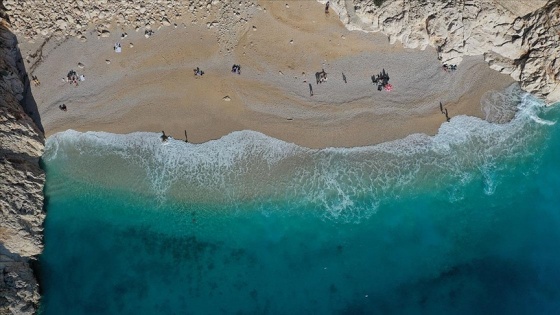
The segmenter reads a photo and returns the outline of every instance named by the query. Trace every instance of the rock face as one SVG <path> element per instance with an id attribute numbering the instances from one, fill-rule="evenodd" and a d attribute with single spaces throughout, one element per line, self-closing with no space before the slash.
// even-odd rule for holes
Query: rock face
<path id="1" fill-rule="evenodd" d="M 20 104 L 24 99 L 26 91 L 26 76 L 22 66 L 22 60 L 17 45 L 16 37 L 2 24 L 0 24 L 0 314 L 35 314 L 39 300 L 38 285 L 31 267 L 37 255 L 42 252 L 42 226 L 44 218 L 43 207 L 43 190 L 45 175 L 39 164 L 39 159 L 43 153 L 44 137 L 42 133 Z"/>
<path id="2" fill-rule="evenodd" d="M 560 0 L 391 0 L 381 1 L 359 0 L 333 0 L 329 3 L 349 29 L 375 32 L 380 31 L 388 35 L 391 43 L 402 42 L 405 47 L 425 49 L 428 45 L 435 47 L 442 63 L 459 64 L 465 55 L 483 55 L 491 68 L 510 75 L 521 84 L 523 89 L 551 102 L 560 101 L 560 48 L 557 44 L 560 39 Z M 325 4 L 326 0 L 318 1 Z"/>

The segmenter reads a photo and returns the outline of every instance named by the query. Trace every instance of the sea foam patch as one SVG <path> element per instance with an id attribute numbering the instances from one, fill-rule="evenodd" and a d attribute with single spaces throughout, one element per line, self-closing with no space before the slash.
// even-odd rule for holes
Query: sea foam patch
<path id="1" fill-rule="evenodd" d="M 508 159 L 536 157 L 539 153 L 535 148 L 546 136 L 546 128 L 553 123 L 538 117 L 545 104 L 511 87 L 503 93 L 501 108 L 515 108 L 513 119 L 506 123 L 494 123 L 472 117 L 458 116 L 443 124 L 434 137 L 416 133 L 403 139 L 366 147 L 344 148 L 309 149 L 279 140 L 254 131 L 237 131 L 216 140 L 200 144 L 193 144 L 171 139 L 164 146 L 158 134 L 141 132 L 124 135 L 96 132 L 82 133 L 71 130 L 53 135 L 47 140 L 44 158 L 48 163 L 67 169 L 75 180 L 138 191 L 162 199 L 171 198 L 190 201 L 229 203 L 234 209 L 236 204 L 251 202 L 266 204 L 270 208 L 276 201 L 288 202 L 293 209 L 312 206 L 321 215 L 332 219 L 352 222 L 372 215 L 383 201 L 424 189 L 440 189 L 449 191 L 448 200 L 461 200 L 461 188 L 474 180 L 482 181 L 482 193 L 493 194 L 500 185 L 502 166 Z M 488 113 L 499 111 L 492 107 Z M 505 117 L 499 113 L 495 117 Z"/>

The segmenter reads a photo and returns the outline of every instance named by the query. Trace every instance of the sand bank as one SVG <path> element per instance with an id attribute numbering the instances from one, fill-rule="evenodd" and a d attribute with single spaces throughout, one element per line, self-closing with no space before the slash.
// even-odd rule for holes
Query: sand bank
<path id="1" fill-rule="evenodd" d="M 31 71 L 43 82 L 33 92 L 47 136 L 67 129 L 105 131 L 119 133 L 138 131 L 164 131 L 177 138 L 184 138 L 184 130 L 188 131 L 190 142 L 202 142 L 217 138 L 236 130 L 255 130 L 280 139 L 309 147 L 350 146 L 368 145 L 401 138 L 412 133 L 435 134 L 445 119 L 438 108 L 441 100 L 451 117 L 463 114 L 482 117 L 480 98 L 489 91 L 500 90 L 514 82 L 511 77 L 494 72 L 479 58 L 466 58 L 454 74 L 443 71 L 434 51 L 405 49 L 398 45 L 390 45 L 386 36 L 346 30 L 334 12 L 326 16 L 321 5 L 312 1 L 290 2 L 289 9 L 281 2 L 264 1 L 260 4 L 266 9 L 255 14 L 241 30 L 235 30 L 236 46 L 228 52 L 219 42 L 217 29 L 176 20 L 178 27 L 163 27 L 148 39 L 142 33 L 131 30 L 113 31 L 111 37 L 87 40 L 84 44 L 73 37 L 61 43 L 49 42 L 43 49 L 44 61 Z M 383 69 L 388 70 L 394 90 L 390 92 L 377 91 L 370 77 Z M 61 80 L 71 68 L 87 77 L 76 87 Z M 322 69 L 328 73 L 328 82 L 315 84 L 315 73 Z M 241 75 L 230 73 L 233 63 L 242 65 Z M 194 77 L 192 69 L 198 67 L 205 71 L 204 77 Z M 112 50 L 115 42 L 121 42 L 123 50 L 119 55 Z M 37 48 L 30 44 L 22 44 L 22 54 Z M 64 103 L 69 108 L 65 113 L 58 106 Z M 308 83 L 312 84 L 314 95 L 310 96 Z M 127 32 L 127 38 L 120 39 L 121 32 Z M 85 68 L 77 67 L 79 61 Z M 348 82 L 343 81 L 343 72 Z"/>

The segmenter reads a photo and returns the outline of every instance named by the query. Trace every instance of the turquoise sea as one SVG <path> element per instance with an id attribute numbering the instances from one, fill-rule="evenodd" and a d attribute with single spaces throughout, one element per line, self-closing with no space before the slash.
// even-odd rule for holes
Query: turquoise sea
<path id="1" fill-rule="evenodd" d="M 190 144 L 174 139 L 163 145 L 156 133 L 117 134 L 68 131 L 49 137 L 43 163 L 47 172 L 46 198 L 45 250 L 41 258 L 42 314 L 458 314 L 560 314 L 560 136 L 560 107 L 544 107 L 542 103 L 514 87 L 487 98 L 483 105 L 489 121 L 459 115 L 443 125 L 436 136 L 415 135 L 396 141 L 368 147 L 312 150 L 249 131 L 236 132 L 203 144 Z"/>

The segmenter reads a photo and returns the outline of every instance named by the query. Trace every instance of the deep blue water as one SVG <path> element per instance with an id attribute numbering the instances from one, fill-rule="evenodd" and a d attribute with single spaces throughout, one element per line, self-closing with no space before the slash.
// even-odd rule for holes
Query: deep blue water
<path id="1" fill-rule="evenodd" d="M 42 314 L 490 314 L 560 314 L 560 132 L 558 107 L 544 108 L 535 99 L 519 94 L 491 111 L 518 109 L 515 117 L 510 123 L 496 124 L 469 117 L 457 117 L 442 126 L 435 138 L 417 134 L 402 140 L 365 148 L 309 150 L 249 131 L 234 133 L 216 141 L 195 145 L 173 140 L 162 146 L 157 134 L 143 133 L 120 135 L 66 131 L 48 139 L 44 162 L 47 169 L 45 250 L 41 258 L 43 299 Z"/>

